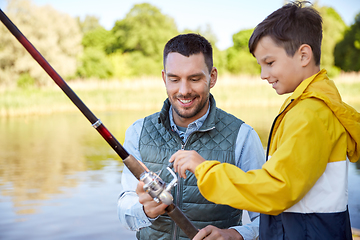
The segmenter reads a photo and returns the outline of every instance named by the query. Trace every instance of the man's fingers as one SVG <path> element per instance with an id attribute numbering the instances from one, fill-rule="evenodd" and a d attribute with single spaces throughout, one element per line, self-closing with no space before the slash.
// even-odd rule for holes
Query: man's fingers
<path id="1" fill-rule="evenodd" d="M 200 229 L 198 233 L 197 233 L 193 239 L 194 240 L 201 240 L 208 236 L 211 232 L 211 229 L 209 232 L 207 228 L 202 228 L 204 229 Z"/>
<path id="2" fill-rule="evenodd" d="M 143 188 L 144 186 L 144 182 L 140 181 L 139 182 L 136 189 L 136 193 L 139 195 L 141 193 L 145 192 Z"/>

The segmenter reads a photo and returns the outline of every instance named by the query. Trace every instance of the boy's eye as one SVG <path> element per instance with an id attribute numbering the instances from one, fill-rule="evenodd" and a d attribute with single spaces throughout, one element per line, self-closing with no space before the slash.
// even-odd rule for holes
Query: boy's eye
<path id="1" fill-rule="evenodd" d="M 272 62 L 268 62 L 267 65 L 271 66 L 274 62 L 275 61 L 270 61 Z"/>

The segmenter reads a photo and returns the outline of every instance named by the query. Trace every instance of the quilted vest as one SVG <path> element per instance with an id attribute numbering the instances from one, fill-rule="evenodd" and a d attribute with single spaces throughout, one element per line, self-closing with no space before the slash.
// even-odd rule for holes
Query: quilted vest
<path id="1" fill-rule="evenodd" d="M 139 146 L 142 159 L 144 163 L 151 171 L 155 172 L 162 170 L 160 176 L 167 184 L 172 180 L 172 176 L 166 169 L 170 157 L 179 149 L 194 150 L 198 152 L 204 159 L 209 160 L 215 159 L 224 162 L 235 164 L 235 148 L 238 132 L 240 127 L 243 122 L 235 117 L 217 108 L 213 96 L 210 94 L 210 112 L 202 127 L 190 135 L 184 144 L 176 132 L 173 132 L 170 125 L 169 116 L 170 102 L 166 100 L 161 111 L 145 118 L 141 133 Z M 222 229 L 231 227 L 241 225 L 242 210 L 237 209 L 224 205 L 217 205 L 206 200 L 200 193 L 197 187 L 197 181 L 195 175 L 187 171 L 187 179 L 178 179 L 178 185 L 172 191 L 174 202 L 197 228 L 201 229 L 208 225 L 212 225 Z M 174 239 L 188 239 L 181 229 L 177 227 L 168 215 L 165 214 L 158 217 L 151 226 L 141 229 L 137 234 L 137 238 L 145 240 Z"/>

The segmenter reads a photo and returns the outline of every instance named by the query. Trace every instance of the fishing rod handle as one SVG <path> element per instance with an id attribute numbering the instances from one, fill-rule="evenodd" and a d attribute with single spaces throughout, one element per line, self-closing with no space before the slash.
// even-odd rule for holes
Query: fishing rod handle
<path id="1" fill-rule="evenodd" d="M 190 221 L 184 214 L 176 205 L 172 204 L 165 209 L 166 212 L 173 220 L 186 235 L 191 239 L 193 239 L 198 232 L 198 230 Z"/>
<path id="2" fill-rule="evenodd" d="M 130 154 L 127 158 L 123 159 L 123 162 L 125 165 L 135 177 L 139 180 L 140 180 L 142 174 L 146 172 L 148 172 L 147 171 L 136 158 L 131 155 Z"/>

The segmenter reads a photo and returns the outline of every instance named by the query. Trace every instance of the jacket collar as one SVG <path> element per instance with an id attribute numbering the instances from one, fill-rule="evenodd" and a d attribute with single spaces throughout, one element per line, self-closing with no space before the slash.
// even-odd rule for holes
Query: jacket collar
<path id="1" fill-rule="evenodd" d="M 302 81 L 299 86 L 298 86 L 290 97 L 288 97 L 281 108 L 281 111 L 284 110 L 284 109 L 289 103 L 298 99 L 304 94 L 311 83 L 316 81 L 321 80 L 327 79 L 328 81 L 327 73 L 325 69 L 322 69 L 322 70 L 308 78 Z"/>
<path id="2" fill-rule="evenodd" d="M 348 146 L 347 151 L 349 159 L 352 163 L 358 161 L 360 156 L 360 113 L 350 106 L 343 102 L 339 93 L 333 81 L 329 80 L 325 69 L 321 70 L 321 71 L 305 80 L 297 87 L 293 93 L 284 103 L 281 109 L 282 115 L 288 111 L 302 99 L 311 98 L 316 98 L 324 102 L 337 118 L 344 127 L 349 135 Z M 290 102 L 291 106 L 287 107 Z"/>

